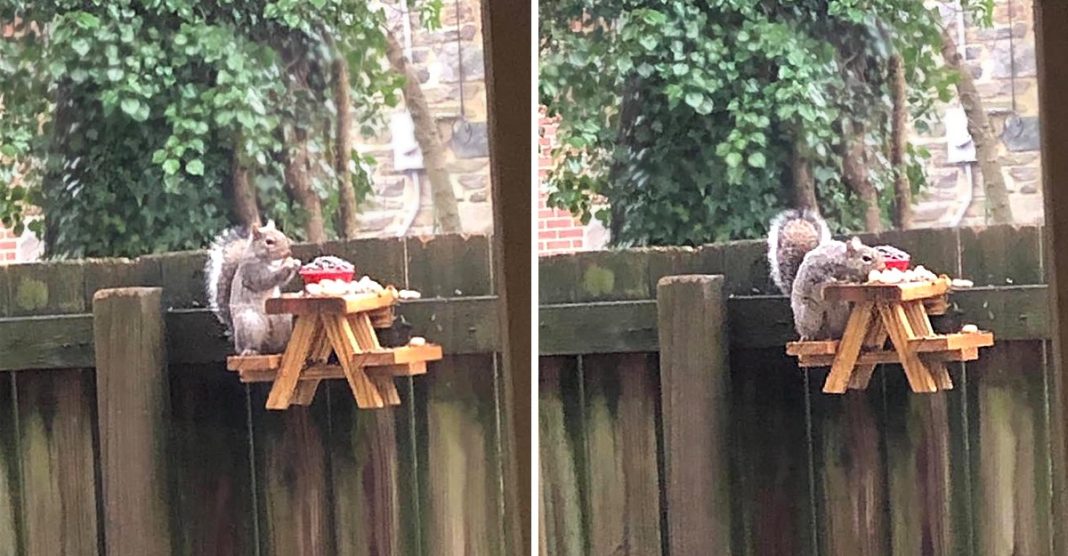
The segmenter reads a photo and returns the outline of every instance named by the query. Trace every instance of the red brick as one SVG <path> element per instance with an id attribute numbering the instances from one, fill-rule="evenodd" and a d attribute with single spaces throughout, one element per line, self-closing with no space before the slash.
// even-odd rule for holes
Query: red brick
<path id="1" fill-rule="evenodd" d="M 573 244 L 569 241 L 556 240 L 547 242 L 547 247 L 550 249 L 569 249 Z"/>
<path id="2" fill-rule="evenodd" d="M 9 250 L 15 250 L 17 247 L 17 242 L 12 239 L 5 239 L 0 241 L 0 251 Z"/>
<path id="3" fill-rule="evenodd" d="M 571 229 L 561 230 L 557 232 L 559 238 L 563 239 L 568 238 L 580 238 L 584 237 L 584 230 L 580 228 L 573 228 Z"/>

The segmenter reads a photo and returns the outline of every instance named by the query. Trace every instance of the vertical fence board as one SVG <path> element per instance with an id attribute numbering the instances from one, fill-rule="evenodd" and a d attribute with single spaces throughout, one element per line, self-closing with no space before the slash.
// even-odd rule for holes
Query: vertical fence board
<path id="1" fill-rule="evenodd" d="M 414 379 L 418 462 L 419 504 L 423 516 L 421 540 L 424 554 L 499 554 L 504 552 L 504 506 L 502 481 L 499 405 L 496 386 L 499 381 L 493 354 L 448 357 L 433 365 L 428 375 Z M 483 236 L 448 235 L 432 238 L 407 238 L 406 243 L 408 266 L 408 286 L 423 293 L 424 297 L 451 297 L 493 294 L 489 240 Z M 432 340 L 440 335 L 457 332 L 431 329 L 412 331 Z"/>
<path id="2" fill-rule="evenodd" d="M 293 406 L 283 411 L 269 411 L 264 408 L 271 387 L 269 383 L 251 385 L 251 403 L 257 498 L 259 510 L 260 554 L 278 556 L 299 555 L 306 556 L 331 556 L 336 554 L 329 468 L 329 434 L 326 396 L 321 391 L 311 406 Z"/>
<path id="3" fill-rule="evenodd" d="M 95 409 L 92 371 L 66 368 L 65 370 L 21 371 L 15 379 L 18 395 L 20 466 L 22 472 L 23 510 L 26 554 L 44 554 L 67 555 L 96 553 L 101 547 L 98 532 L 96 469 L 93 436 Z"/>
<path id="4" fill-rule="evenodd" d="M 945 555 L 965 553 L 972 544 L 968 519 L 967 495 L 970 476 L 964 421 L 964 378 L 959 365 L 948 365 L 954 385 L 954 390 L 925 394 L 913 394 L 900 365 L 883 365 L 883 386 L 885 393 L 884 435 L 886 446 L 887 487 L 890 507 L 891 553 L 902 556 L 917 554 Z"/>
<path id="5" fill-rule="evenodd" d="M 498 409 L 495 393 L 494 362 L 491 355 L 448 356 L 416 384 L 417 391 L 422 390 L 417 407 L 423 407 L 419 438 L 426 443 L 425 465 L 421 471 L 425 476 L 425 553 L 432 555 L 483 555 L 504 553 L 503 536 L 503 493 L 501 487 L 500 449 L 496 413 Z"/>
<path id="6" fill-rule="evenodd" d="M 736 350 L 731 353 L 731 435 L 735 440 L 732 447 L 732 499 L 737 517 L 733 525 L 733 543 L 739 554 L 749 556 L 797 556 L 814 554 L 806 420 L 804 375 L 797 368 L 796 363 L 777 350 Z"/>
<path id="7" fill-rule="evenodd" d="M 21 477 L 19 471 L 20 452 L 18 443 L 17 406 L 13 403 L 15 399 L 13 380 L 13 373 L 0 373 L 0 553 L 13 555 L 24 554 L 22 539 L 21 512 Z"/>
<path id="8" fill-rule="evenodd" d="M 813 495 L 817 511 L 816 532 L 821 554 L 841 556 L 876 556 L 888 553 L 889 540 L 886 510 L 888 499 L 885 491 L 886 473 L 882 450 L 883 438 L 881 383 L 879 375 L 874 376 L 867 391 L 849 390 L 843 395 L 829 395 L 822 392 L 828 369 L 810 369 L 809 374 L 808 391 L 812 428 L 810 441 L 813 458 Z"/>
<path id="9" fill-rule="evenodd" d="M 969 439 L 972 457 L 973 489 L 978 553 L 989 555 L 1018 554 L 1050 554 L 1052 541 L 1050 525 L 1051 500 L 1049 466 L 1049 434 L 1043 406 L 1046 395 L 1041 342 L 1004 342 L 985 351 L 977 362 L 967 364 L 972 421 Z"/>
<path id="10" fill-rule="evenodd" d="M 969 429 L 968 439 L 971 456 L 973 522 L 976 554 L 1049 554 L 1052 550 L 1051 516 L 1052 512 L 1047 387 L 1050 371 L 1043 356 L 1044 342 L 1004 342 L 983 351 L 979 360 L 965 365 L 968 385 Z M 999 286 L 1042 283 L 1045 279 L 1042 262 L 1040 229 L 1032 227 L 995 226 L 960 230 L 962 273 L 979 285 Z M 1012 307 L 987 307 L 988 311 L 1012 311 Z"/>
<path id="11" fill-rule="evenodd" d="M 660 352 L 660 385 L 663 431 L 665 504 L 668 550 L 671 554 L 692 554 L 709 549 L 721 555 L 731 553 L 731 529 L 729 429 L 730 379 L 726 300 L 726 281 L 723 276 L 689 275 L 662 278 L 657 287 L 657 317 Z"/>
<path id="12" fill-rule="evenodd" d="M 334 527 L 338 555 L 378 555 L 409 554 L 401 543 L 400 498 L 417 485 L 400 483 L 398 469 L 398 439 L 404 440 L 408 434 L 398 432 L 396 412 L 405 410 L 404 404 L 412 401 L 402 399 L 402 406 L 368 410 L 358 410 L 347 383 L 332 380 L 328 390 L 330 402 L 330 451 L 331 473 L 330 482 L 334 505 Z"/>
<path id="13" fill-rule="evenodd" d="M 540 473 L 539 519 L 541 540 L 539 546 L 540 554 L 558 556 L 576 556 L 589 553 L 581 495 L 586 489 L 581 483 L 579 468 L 584 460 L 585 431 L 581 425 L 581 406 L 579 375 L 575 359 L 560 357 L 540 357 L 539 362 L 539 429 L 538 442 Z"/>
<path id="14" fill-rule="evenodd" d="M 165 420 L 169 414 L 168 383 L 166 375 L 165 337 L 160 288 L 127 288 L 97 291 L 93 300 L 93 321 L 97 387 L 98 429 L 104 510 L 106 551 L 110 555 L 164 554 L 171 551 L 171 533 L 169 529 L 168 506 L 171 498 L 167 486 L 167 439 Z"/>
<path id="15" fill-rule="evenodd" d="M 175 549 L 179 554 L 202 556 L 221 554 L 254 554 L 256 542 L 254 535 L 253 487 L 249 457 L 249 431 L 247 425 L 245 388 L 232 373 L 225 371 L 221 365 L 174 367 L 170 369 L 171 411 L 168 423 L 171 446 L 171 477 L 174 500 L 171 509 L 171 526 L 175 533 Z"/>
<path id="16" fill-rule="evenodd" d="M 586 438 L 586 461 L 589 484 L 588 495 L 590 553 L 641 556 L 661 553 L 659 478 L 657 450 L 656 423 L 659 383 L 655 357 L 644 354 L 622 355 L 588 356 L 582 359 L 584 429 Z"/>

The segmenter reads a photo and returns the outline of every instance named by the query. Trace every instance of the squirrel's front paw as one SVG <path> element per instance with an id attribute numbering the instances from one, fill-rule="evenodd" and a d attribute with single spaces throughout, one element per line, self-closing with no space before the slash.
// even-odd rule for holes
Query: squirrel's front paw
<path id="1" fill-rule="evenodd" d="M 287 270 L 298 270 L 302 266 L 300 260 L 292 257 L 288 257 L 283 264 L 283 268 Z"/>

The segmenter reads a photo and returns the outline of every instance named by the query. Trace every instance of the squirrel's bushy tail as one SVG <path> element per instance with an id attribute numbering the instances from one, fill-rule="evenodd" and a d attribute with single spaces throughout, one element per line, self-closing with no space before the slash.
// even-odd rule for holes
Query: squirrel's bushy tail
<path id="1" fill-rule="evenodd" d="M 224 231 L 215 238 L 211 246 L 205 270 L 207 296 L 210 308 L 222 324 L 226 326 L 228 333 L 232 333 L 232 321 L 230 315 L 230 295 L 232 284 L 240 259 L 248 244 L 249 234 L 246 228 L 241 227 Z"/>
<path id="2" fill-rule="evenodd" d="M 822 218 L 813 211 L 790 209 L 780 213 L 771 221 L 768 239 L 768 256 L 771 278 L 778 288 L 786 295 L 791 295 L 794 279 L 806 254 L 817 246 L 831 239 L 830 229 Z"/>

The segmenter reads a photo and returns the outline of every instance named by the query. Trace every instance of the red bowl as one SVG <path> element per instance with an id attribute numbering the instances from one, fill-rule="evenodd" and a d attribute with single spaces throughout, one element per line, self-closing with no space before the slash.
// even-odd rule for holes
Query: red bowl
<path id="1" fill-rule="evenodd" d="M 910 263 L 910 259 L 887 259 L 884 261 L 887 269 L 897 269 L 903 271 L 908 270 Z"/>
<path id="2" fill-rule="evenodd" d="M 329 279 L 334 280 L 351 281 L 356 271 L 320 270 L 300 270 L 299 273 L 305 284 L 319 283 L 320 281 Z"/>

